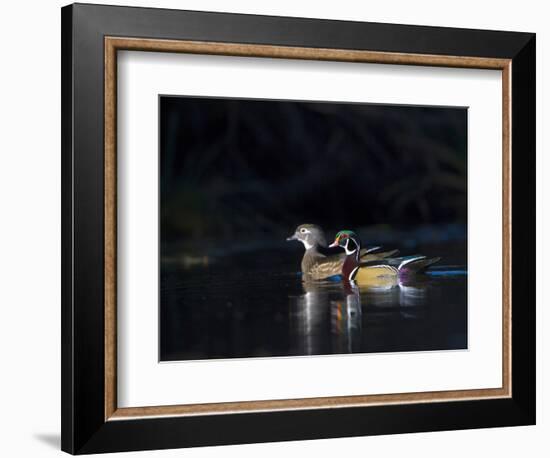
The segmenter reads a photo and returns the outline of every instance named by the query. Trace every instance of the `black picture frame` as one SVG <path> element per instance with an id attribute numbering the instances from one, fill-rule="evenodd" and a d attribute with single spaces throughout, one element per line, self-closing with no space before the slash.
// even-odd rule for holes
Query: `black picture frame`
<path id="1" fill-rule="evenodd" d="M 535 201 L 535 34 L 508 32 L 295 18 L 79 4 L 62 8 L 62 404 L 62 450 L 76 454 L 339 437 L 535 424 Z M 508 398 L 263 412 L 105 420 L 104 213 L 104 40 L 106 36 L 361 50 L 384 52 L 511 59 L 512 225 L 512 396 Z"/>

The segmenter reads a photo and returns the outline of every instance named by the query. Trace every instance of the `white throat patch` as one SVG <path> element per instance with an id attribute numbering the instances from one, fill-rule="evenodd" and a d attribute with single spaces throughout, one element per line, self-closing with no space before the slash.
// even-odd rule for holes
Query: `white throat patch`
<path id="1" fill-rule="evenodd" d="M 349 250 L 348 247 L 349 243 L 349 239 L 346 240 L 346 245 L 344 247 L 346 254 L 346 255 L 350 255 L 354 253 L 356 250 L 357 249 L 351 250 Z"/>
<path id="2" fill-rule="evenodd" d="M 303 244 L 306 250 L 308 250 L 312 248 L 313 248 L 313 244 L 310 244 L 308 241 L 304 240 L 300 240 Z"/>

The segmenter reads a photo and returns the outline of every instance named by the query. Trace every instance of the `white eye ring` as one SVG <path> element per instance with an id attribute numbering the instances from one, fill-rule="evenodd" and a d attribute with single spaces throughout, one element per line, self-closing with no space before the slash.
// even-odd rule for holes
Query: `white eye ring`
<path id="1" fill-rule="evenodd" d="M 300 231 L 302 233 L 306 233 L 307 232 L 305 228 L 301 228 Z"/>

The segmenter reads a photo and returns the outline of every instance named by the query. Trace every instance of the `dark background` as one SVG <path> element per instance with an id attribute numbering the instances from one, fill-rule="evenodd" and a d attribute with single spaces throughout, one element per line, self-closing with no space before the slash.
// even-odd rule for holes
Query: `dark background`
<path id="1" fill-rule="evenodd" d="M 351 229 L 375 225 L 409 231 L 421 225 L 462 225 L 466 223 L 467 207 L 466 179 L 467 135 L 467 108 L 398 106 L 362 104 L 227 99 L 160 96 L 161 205 L 161 236 L 163 242 L 181 241 L 254 239 L 287 235 L 300 223 L 318 223 L 328 230 Z"/>

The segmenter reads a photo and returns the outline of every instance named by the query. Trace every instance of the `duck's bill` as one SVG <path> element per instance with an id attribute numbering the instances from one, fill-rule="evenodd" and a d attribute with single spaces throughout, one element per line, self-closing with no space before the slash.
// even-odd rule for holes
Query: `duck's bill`
<path id="1" fill-rule="evenodd" d="M 328 248 L 334 248 L 339 246 L 338 242 L 334 241 L 336 242 L 334 242 L 328 246 L 330 247 Z"/>
<path id="2" fill-rule="evenodd" d="M 286 238 L 286 241 L 289 241 L 298 240 L 296 236 L 296 234 L 294 234 L 291 236 Z"/>

